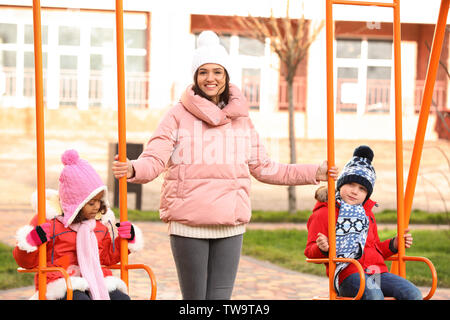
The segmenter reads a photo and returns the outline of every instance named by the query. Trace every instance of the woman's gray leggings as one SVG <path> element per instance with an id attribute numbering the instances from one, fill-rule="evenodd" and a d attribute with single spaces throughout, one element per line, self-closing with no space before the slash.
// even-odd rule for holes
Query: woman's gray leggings
<path id="1" fill-rule="evenodd" d="M 218 299 L 229 300 L 231 296 L 238 267 L 241 251 L 243 234 L 235 236 L 216 239 L 203 239 L 191 238 L 174 235 L 170 236 L 171 247 L 177 270 L 180 287 L 183 299 L 188 300 L 209 300 Z"/>

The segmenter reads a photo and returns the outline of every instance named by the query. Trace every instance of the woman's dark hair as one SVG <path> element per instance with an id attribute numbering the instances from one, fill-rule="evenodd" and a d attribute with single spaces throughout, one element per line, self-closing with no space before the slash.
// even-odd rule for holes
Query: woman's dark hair
<path id="1" fill-rule="evenodd" d="M 230 79 L 228 73 L 226 69 L 224 69 L 226 78 L 225 81 L 225 88 L 223 92 L 219 95 L 218 104 L 219 105 L 227 105 L 229 101 L 229 95 L 230 97 L 229 89 L 229 85 Z M 197 81 L 199 68 L 197 69 L 194 75 L 194 84 L 192 88 L 195 94 L 200 96 L 208 100 L 212 101 L 211 97 L 207 96 L 200 88 Z"/>

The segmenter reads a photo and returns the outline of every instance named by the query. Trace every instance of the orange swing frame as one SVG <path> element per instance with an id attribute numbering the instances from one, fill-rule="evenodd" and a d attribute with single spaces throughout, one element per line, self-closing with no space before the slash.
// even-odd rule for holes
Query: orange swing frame
<path id="1" fill-rule="evenodd" d="M 424 257 L 405 256 L 404 230 L 408 227 L 417 177 L 423 146 L 425 133 L 434 87 L 444 36 L 450 0 L 441 0 L 439 14 L 434 33 L 433 41 L 424 88 L 424 93 L 419 118 L 406 189 L 404 195 L 403 166 L 402 113 L 401 78 L 401 48 L 400 0 L 395 0 L 391 3 L 368 2 L 364 1 L 326 0 L 326 56 L 327 78 L 327 158 L 329 166 L 335 166 L 334 135 L 334 111 L 333 54 L 334 31 L 333 4 L 346 5 L 389 7 L 393 9 L 394 74 L 395 88 L 395 124 L 396 158 L 397 208 L 398 253 L 386 260 L 393 261 L 390 271 L 404 278 L 406 277 L 405 261 L 420 261 L 426 263 L 431 272 L 432 280 L 430 292 L 422 299 L 426 300 L 431 299 L 437 287 L 437 274 L 434 266 L 430 260 Z M 360 300 L 364 292 L 365 284 L 364 270 L 361 265 L 356 259 L 336 258 L 335 209 L 335 184 L 334 179 L 328 178 L 328 223 L 329 257 L 321 259 L 306 259 L 307 262 L 316 263 L 329 263 L 329 297 L 316 297 L 313 299 L 347 300 Z M 338 297 L 334 289 L 333 279 L 336 267 L 336 262 L 348 262 L 353 264 L 357 267 L 360 278 L 360 289 L 354 298 Z"/>
<path id="2" fill-rule="evenodd" d="M 41 11 L 40 0 L 33 0 L 33 21 L 34 43 L 35 76 L 36 96 L 36 134 L 37 156 L 37 192 L 38 224 L 42 224 L 46 222 L 45 205 L 45 160 L 44 127 L 43 86 L 42 59 L 41 18 Z M 116 38 L 117 60 L 118 102 L 118 147 L 119 161 L 126 162 L 126 133 L 125 88 L 124 46 L 123 11 L 123 0 L 116 0 Z M 17 272 L 24 273 L 38 272 L 38 282 L 39 300 L 46 300 L 46 272 L 57 271 L 62 273 L 66 281 L 67 295 L 67 300 L 72 300 L 73 296 L 73 291 L 70 278 L 65 269 L 61 267 L 47 267 L 46 256 L 46 243 L 39 246 L 39 264 L 37 268 L 31 269 L 27 269 L 19 268 Z M 150 300 L 156 300 L 157 287 L 154 273 L 149 267 L 143 264 L 128 264 L 128 241 L 121 238 L 120 245 L 121 254 L 119 264 L 107 267 L 114 269 L 120 269 L 121 278 L 129 289 L 129 276 L 128 271 L 134 269 L 142 269 L 146 271 L 150 279 L 151 287 Z M 119 200 L 120 222 L 124 222 L 128 220 L 127 202 L 127 182 L 125 176 L 119 180 Z"/>

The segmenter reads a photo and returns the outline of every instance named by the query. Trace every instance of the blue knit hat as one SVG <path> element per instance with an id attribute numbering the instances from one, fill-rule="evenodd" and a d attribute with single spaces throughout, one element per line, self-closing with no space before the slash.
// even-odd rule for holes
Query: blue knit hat
<path id="1" fill-rule="evenodd" d="M 355 182 L 360 184 L 364 186 L 367 190 L 367 196 L 364 202 L 370 197 L 373 191 L 374 186 L 376 178 L 375 170 L 371 163 L 373 159 L 374 154 L 371 148 L 365 145 L 361 145 L 355 149 L 352 158 L 345 166 L 337 181 L 337 190 L 340 190 L 341 186 L 348 183 Z"/>

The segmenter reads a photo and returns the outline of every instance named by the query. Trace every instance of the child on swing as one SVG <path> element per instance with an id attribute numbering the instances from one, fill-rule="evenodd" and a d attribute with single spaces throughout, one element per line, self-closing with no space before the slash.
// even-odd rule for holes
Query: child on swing
<path id="1" fill-rule="evenodd" d="M 422 300 L 422 295 L 420 290 L 407 280 L 389 272 L 383 260 L 398 252 L 398 238 L 396 237 L 381 242 L 378 236 L 376 223 L 372 208 L 376 203 L 370 199 L 376 178 L 375 171 L 371 163 L 374 155 L 369 146 L 360 146 L 353 152 L 353 157 L 345 166 L 337 181 L 336 196 L 336 256 L 340 257 L 357 259 L 362 266 L 365 272 L 366 285 L 362 299 L 369 300 L 382 300 L 386 296 L 391 296 L 398 300 Z M 307 245 L 304 254 L 309 258 L 328 258 L 329 245 L 328 240 L 328 215 L 327 190 L 324 186 L 315 191 L 317 202 L 307 223 L 308 233 Z M 360 281 L 356 266 L 348 263 L 337 263 L 334 278 L 334 285 L 338 295 L 346 297 L 355 297 L 358 291 Z M 411 247 L 413 239 L 406 229 L 404 234 L 406 248 Z M 328 263 L 325 269 L 328 275 Z"/>
<path id="2" fill-rule="evenodd" d="M 61 157 L 64 166 L 59 179 L 59 201 L 52 207 L 52 190 L 46 190 L 46 222 L 37 226 L 37 215 L 33 217 L 29 225 L 24 226 L 18 230 L 16 236 L 17 244 L 13 252 L 14 257 L 19 266 L 29 269 L 38 267 L 38 246 L 47 241 L 47 266 L 54 266 L 63 267 L 69 273 L 73 290 L 73 300 L 129 300 L 126 284 L 120 279 L 113 276 L 111 270 L 101 265 L 112 265 L 120 262 L 120 239 L 127 239 L 129 243 L 128 247 L 131 252 L 141 249 L 143 245 L 142 232 L 128 221 L 117 224 L 118 237 L 113 227 L 114 215 L 108 207 L 107 190 L 100 177 L 88 162 L 80 158 L 76 150 L 67 150 Z M 47 299 L 65 299 L 67 296 L 65 280 L 60 272 L 47 272 Z M 53 201 L 58 195 L 53 189 Z M 35 280 L 37 289 L 37 273 Z"/>

